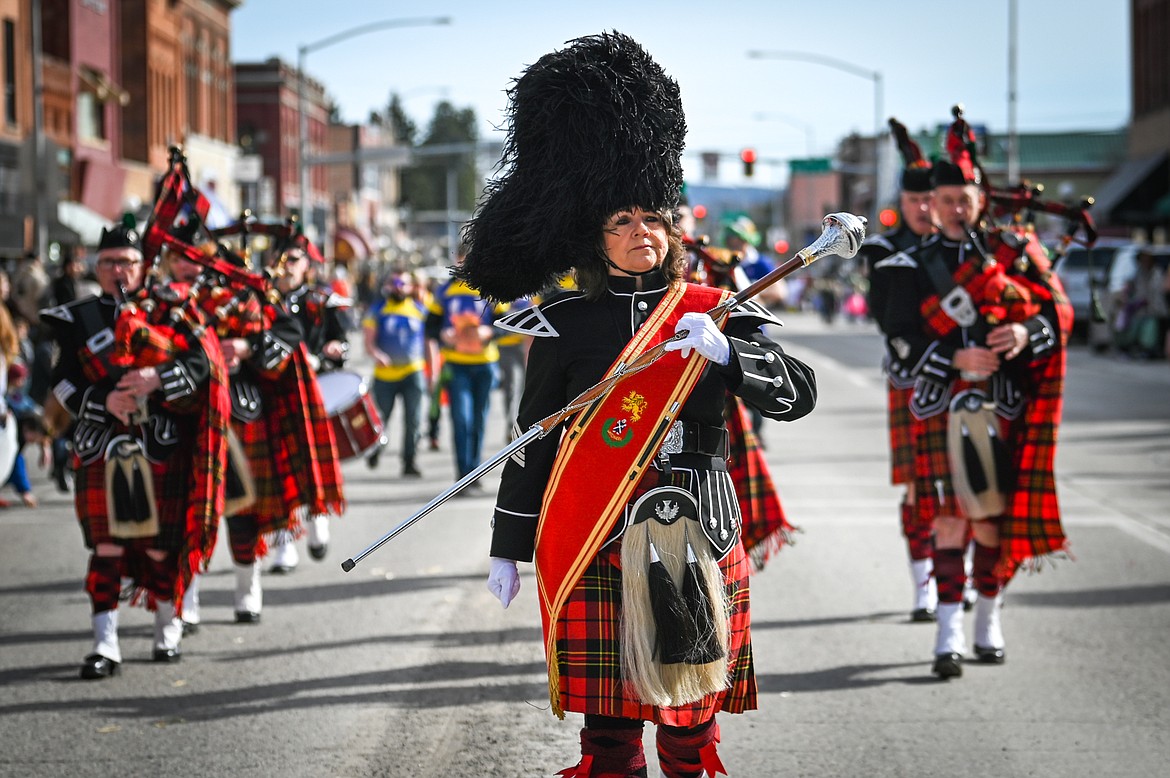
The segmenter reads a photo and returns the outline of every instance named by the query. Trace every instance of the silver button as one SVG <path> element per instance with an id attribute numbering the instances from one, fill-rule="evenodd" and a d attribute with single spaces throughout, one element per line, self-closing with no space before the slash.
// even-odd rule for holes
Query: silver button
<path id="1" fill-rule="evenodd" d="M 646 311 L 648 307 L 648 303 L 645 301 L 639 301 L 637 304 L 637 309 L 640 311 Z"/>
<path id="2" fill-rule="evenodd" d="M 774 352 L 767 352 L 764 356 L 765 361 L 770 364 L 776 361 L 776 356 Z"/>
<path id="3" fill-rule="evenodd" d="M 777 376 L 772 379 L 772 383 L 774 387 L 779 387 L 783 385 L 783 381 L 782 377 Z"/>

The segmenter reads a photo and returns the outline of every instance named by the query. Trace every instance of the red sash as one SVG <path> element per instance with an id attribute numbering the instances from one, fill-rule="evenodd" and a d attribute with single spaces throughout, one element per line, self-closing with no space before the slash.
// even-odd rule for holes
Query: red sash
<path id="1" fill-rule="evenodd" d="M 561 718 L 558 663 L 555 624 L 561 608 L 593 559 L 659 448 L 664 437 L 700 377 L 707 361 L 695 351 L 686 360 L 670 353 L 634 375 L 580 413 L 564 435 L 545 492 L 536 536 L 535 559 L 553 713 Z M 728 296 L 729 292 L 689 284 L 669 291 L 606 373 L 607 377 L 650 348 L 672 337 L 677 323 L 684 313 L 708 311 Z"/>

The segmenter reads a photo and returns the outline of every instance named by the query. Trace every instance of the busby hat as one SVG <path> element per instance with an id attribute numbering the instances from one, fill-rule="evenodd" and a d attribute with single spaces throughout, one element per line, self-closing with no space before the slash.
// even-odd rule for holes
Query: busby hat
<path id="1" fill-rule="evenodd" d="M 509 126 L 501 165 L 502 175 L 487 185 L 479 210 L 463 231 L 468 253 L 454 273 L 489 299 L 514 300 L 545 288 L 576 266 L 599 261 L 598 242 L 605 219 L 615 211 L 633 206 L 667 212 L 676 206 L 683 181 L 681 158 L 686 128 L 679 87 L 635 40 L 616 31 L 572 40 L 564 48 L 541 57 L 509 88 Z"/>
<path id="2" fill-rule="evenodd" d="M 903 168 L 901 176 L 901 190 L 908 192 L 927 192 L 933 189 L 932 174 L 932 167 L 922 154 L 921 147 L 910 136 L 906 127 L 892 116 L 888 121 L 891 130 L 903 159 Z"/>
<path id="3" fill-rule="evenodd" d="M 140 237 L 136 229 L 136 221 L 133 214 L 124 214 L 122 221 L 109 228 L 103 228 L 101 233 L 97 250 L 101 251 L 110 249 L 131 248 L 141 251 Z"/>

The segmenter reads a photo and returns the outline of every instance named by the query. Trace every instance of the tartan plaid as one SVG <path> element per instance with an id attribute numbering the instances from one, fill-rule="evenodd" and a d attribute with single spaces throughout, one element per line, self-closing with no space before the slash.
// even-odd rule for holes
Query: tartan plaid
<path id="1" fill-rule="evenodd" d="M 729 452 L 727 468 L 733 482 L 742 517 L 741 539 L 756 571 L 762 570 L 771 556 L 792 540 L 792 533 L 798 530 L 787 519 L 758 439 L 752 429 L 745 405 L 738 397 L 729 394 L 724 413 L 725 421 L 729 436 Z"/>
<path id="2" fill-rule="evenodd" d="M 102 458 L 88 465 L 82 465 L 74 454 L 75 480 L 75 507 L 87 548 L 93 549 L 98 543 L 113 543 L 128 549 L 144 550 L 150 548 L 176 552 L 186 545 L 187 503 L 190 491 L 190 472 L 181 460 L 181 450 L 162 463 L 150 463 L 159 516 L 159 535 L 151 537 L 128 539 L 113 538 L 109 533 L 109 519 L 105 487 L 106 460 Z"/>
<path id="3" fill-rule="evenodd" d="M 265 405 L 262 418 L 249 424 L 233 418 L 232 425 L 242 445 L 255 481 L 257 501 L 239 515 L 255 519 L 259 534 L 256 553 L 262 556 L 266 549 L 259 545 L 263 537 L 277 531 L 290 530 L 296 537 L 303 533 L 302 521 L 306 516 L 330 513 L 339 514 L 344 511 L 340 469 L 332 428 L 325 413 L 316 379 L 308 364 L 306 352 L 302 343 L 294 353 L 287 366 L 273 381 L 261 381 Z"/>
<path id="4" fill-rule="evenodd" d="M 916 422 L 915 469 L 915 519 L 919 522 L 931 522 L 938 516 L 964 516 L 953 489 L 948 451 L 948 430 L 949 412 L 943 412 Z M 997 415 L 999 435 L 1010 447 L 1009 424 Z M 954 395 L 968 388 L 984 386 L 983 384 L 957 380 L 953 384 Z"/>
<path id="5" fill-rule="evenodd" d="M 729 688 L 687 706 L 664 708 L 646 705 L 623 693 L 620 668 L 621 576 L 619 539 L 603 549 L 584 573 L 581 580 L 571 593 L 557 621 L 556 634 L 560 679 L 560 701 L 563 710 L 608 716 L 646 720 L 681 727 L 695 726 L 710 719 L 719 711 L 739 713 L 756 708 L 757 695 L 750 639 L 749 588 L 750 567 L 742 546 L 737 544 L 720 563 L 732 605 L 730 639 Z"/>
<path id="6" fill-rule="evenodd" d="M 1062 552 L 1067 554 L 1067 540 L 1062 528 L 1054 474 L 1054 467 L 1057 432 L 1062 413 L 1063 387 L 1066 363 L 1066 351 L 1062 348 L 1041 366 L 1033 381 L 1031 399 L 1022 415 L 1011 424 L 1009 436 L 1016 479 L 1000 529 L 1001 553 L 1001 571 L 1005 581 L 1010 579 L 1020 567 L 1037 570 L 1044 560 Z"/>
<path id="7" fill-rule="evenodd" d="M 1001 433 L 1011 455 L 1015 481 L 1007 491 L 1007 507 L 1000 521 L 1001 558 L 997 570 L 1005 583 L 1022 567 L 1033 570 L 1055 555 L 1068 552 L 1055 487 L 1054 467 L 1057 430 L 1061 418 L 1067 342 L 1073 321 L 1072 310 L 1062 286 L 1046 264 L 1034 260 L 1024 275 L 1014 271 L 1004 262 L 1002 273 L 984 278 L 983 293 L 1001 295 L 998 308 L 976 298 L 981 311 L 1009 317 L 1036 315 L 1048 303 L 1054 308 L 1061 345 L 1051 357 L 1029 366 L 1025 385 L 1028 395 L 1024 412 L 1010 424 L 1001 421 Z M 917 520 L 929 521 L 938 515 L 961 516 L 951 488 L 946 443 L 946 412 L 919 423 L 921 433 L 916 449 Z M 959 380 L 955 384 L 956 393 L 970 384 Z"/>
<path id="8" fill-rule="evenodd" d="M 915 429 L 915 420 L 909 408 L 914 386 L 899 389 L 888 384 L 888 424 L 890 439 L 891 463 L 891 484 L 911 483 L 914 479 L 915 447 L 914 443 Z"/>
<path id="9" fill-rule="evenodd" d="M 225 432 L 230 403 L 222 354 L 212 332 L 195 333 L 190 323 L 199 319 L 182 318 L 171 326 L 151 323 L 150 319 L 170 322 L 170 305 L 161 300 L 150 318 L 125 311 L 114 327 L 117 333 L 141 342 L 141 333 L 146 333 L 151 346 L 133 352 L 134 362 L 124 367 L 156 366 L 193 347 L 193 340 L 207 357 L 210 367 L 209 382 L 187 398 L 161 404 L 179 428 L 180 445 L 164 462 L 150 463 L 161 529 L 157 537 L 126 540 L 110 538 L 105 489 L 105 459 L 83 466 L 75 454 L 75 505 L 87 546 L 93 548 L 97 543 L 114 542 L 136 553 L 151 547 L 175 553 L 176 571 L 172 601 L 179 603 L 194 573 L 204 565 L 216 543 L 216 534 L 224 497 Z M 92 357 L 82 361 L 86 371 L 100 362 Z M 118 343 L 113 350 L 128 353 L 125 344 Z M 185 305 L 186 314 L 195 316 L 195 308 Z M 138 588 L 144 588 L 148 582 L 135 579 Z"/>

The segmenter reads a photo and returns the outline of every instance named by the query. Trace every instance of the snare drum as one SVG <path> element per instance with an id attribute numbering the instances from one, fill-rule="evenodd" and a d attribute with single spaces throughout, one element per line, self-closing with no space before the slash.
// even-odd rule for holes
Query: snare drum
<path id="1" fill-rule="evenodd" d="M 339 458 L 344 460 L 363 456 L 382 442 L 383 424 L 372 397 L 364 380 L 357 374 L 344 371 L 335 371 L 319 375 L 317 379 L 324 406 L 335 435 Z"/>

